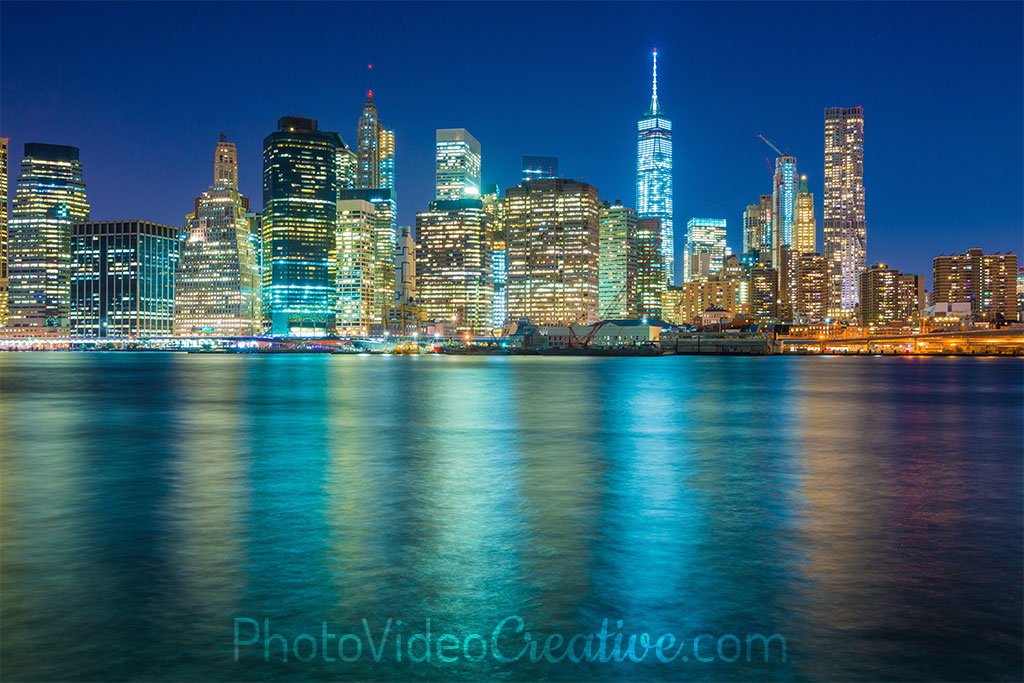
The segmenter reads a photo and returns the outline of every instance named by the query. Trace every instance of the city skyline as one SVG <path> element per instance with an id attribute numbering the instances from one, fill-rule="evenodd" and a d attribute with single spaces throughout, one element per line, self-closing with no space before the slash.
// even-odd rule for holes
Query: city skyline
<path id="1" fill-rule="evenodd" d="M 374 96 L 397 140 L 399 225 L 412 225 L 433 196 L 434 130 L 452 126 L 470 129 L 485 149 L 482 181 L 507 189 L 520 181 L 522 155 L 547 154 L 561 158 L 561 175 L 596 185 L 603 200 L 633 203 L 635 176 L 635 122 L 650 94 L 650 49 L 656 45 L 663 63 L 658 96 L 674 121 L 676 264 L 685 242 L 685 222 L 696 216 L 726 217 L 729 247 L 740 252 L 743 209 L 772 188 L 761 132 L 797 157 L 815 200 L 818 245 L 823 244 L 823 177 L 821 119 L 824 108 L 863 106 L 867 112 L 865 176 L 870 230 L 866 263 L 884 262 L 929 277 L 933 255 L 972 249 L 1021 251 L 1022 221 L 1013 213 L 1022 203 L 1021 161 L 997 150 L 1022 146 L 1020 109 L 1012 101 L 1019 90 L 1021 51 L 1010 33 L 981 34 L 979 29 L 1019 23 L 1020 7 L 988 4 L 975 20 L 958 4 L 944 10 L 965 15 L 963 23 L 931 21 L 929 15 L 888 8 L 889 28 L 874 29 L 871 8 L 816 7 L 805 14 L 846 17 L 866 49 L 852 73 L 824 72 L 806 59 L 824 36 L 811 35 L 802 46 L 789 48 L 799 58 L 786 74 L 801 74 L 795 95 L 754 113 L 735 104 L 756 92 L 756 76 L 764 70 L 745 51 L 692 65 L 693 48 L 666 36 L 664 28 L 641 25 L 640 14 L 619 8 L 595 7 L 587 25 L 612 15 L 622 20 L 628 39 L 605 55 L 587 52 L 592 73 L 579 84 L 563 82 L 556 70 L 533 72 L 533 61 L 522 66 L 532 77 L 511 89 L 473 77 L 431 95 L 410 75 L 435 62 L 420 66 L 360 39 L 343 52 L 332 51 L 329 64 L 341 83 L 325 90 L 297 80 L 270 98 L 248 94 L 252 107 L 236 107 L 228 96 L 192 117 L 163 102 L 190 73 L 191 57 L 176 65 L 149 57 L 126 69 L 154 68 L 153 79 L 129 82 L 126 96 L 155 98 L 154 108 L 127 106 L 102 82 L 88 92 L 62 79 L 106 68 L 113 55 L 94 53 L 77 65 L 44 57 L 32 79 L 45 85 L 29 89 L 18 36 L 4 36 L 2 135 L 12 138 L 10 168 L 18 168 L 24 141 L 64 144 L 80 148 L 95 220 L 141 219 L 178 225 L 189 211 L 196 189 L 208 185 L 207 150 L 222 129 L 239 146 L 239 191 L 259 197 L 261 167 L 260 142 L 279 117 L 296 114 L 318 119 L 323 130 L 337 130 L 350 147 L 356 144 L 356 120 L 367 96 L 367 61 L 374 61 Z M 105 36 L 100 22 L 119 26 L 133 17 L 152 16 L 180 22 L 183 9 L 124 7 L 125 18 L 111 19 L 107 5 L 68 7 L 51 20 L 57 36 L 81 25 Z M 583 109 L 581 127 L 550 126 L 551 117 L 584 89 L 596 89 L 610 77 L 616 82 L 613 105 Z M 962 176 L 960 190 L 940 203 L 913 198 L 940 184 L 941 172 L 969 155 L 984 154 L 983 172 Z M 664 10 L 668 24 L 693 16 L 712 38 L 728 27 L 717 7 L 650 5 Z M 930 53 L 937 73 L 945 63 L 962 77 L 944 79 L 938 95 L 907 50 Z M 924 121 L 911 115 L 908 100 L 924 104 L 939 96 L 942 104 Z M 965 73 L 980 69 L 1010 88 L 974 85 Z M 255 7 L 237 18 L 245 24 L 275 15 L 272 7 Z M 413 6 L 395 29 L 398 35 L 412 34 L 415 16 L 424 11 Z M 255 89 L 255 67 L 245 62 L 239 84 L 227 87 Z M 35 16 L 29 5 L 6 8 L 9 23 Z M 767 11 L 764 5 L 752 5 L 742 33 Z M 523 109 L 508 113 L 499 104 L 527 96 Z M 780 18 L 802 21 L 790 5 L 776 5 Z M 300 29 L 285 12 L 280 30 L 290 36 Z M 485 47 L 488 55 L 511 48 L 506 40 Z M 532 16 L 523 8 L 510 20 L 515 26 Z M 186 45 L 201 38 L 189 29 L 182 37 Z M 212 6 L 213 15 L 230 12 L 230 6 Z M 84 104 L 70 116 L 69 100 Z M 827 86 L 817 85 L 823 72 L 829 75 Z M 987 51 L 970 50 L 984 39 Z M 986 202 L 968 200 L 983 191 Z M 82 116 L 82 108 L 104 113 Z M 964 26 L 954 37 L 949 25 Z M 329 56 L 318 46 L 316 59 Z"/>

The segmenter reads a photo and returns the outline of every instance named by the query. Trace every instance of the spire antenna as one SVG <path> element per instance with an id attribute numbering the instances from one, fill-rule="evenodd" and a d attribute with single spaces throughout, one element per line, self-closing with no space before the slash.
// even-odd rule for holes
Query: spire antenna
<path id="1" fill-rule="evenodd" d="M 651 112 L 653 114 L 659 113 L 657 89 L 657 48 L 654 48 L 652 52 L 653 58 L 653 68 L 652 89 Z"/>

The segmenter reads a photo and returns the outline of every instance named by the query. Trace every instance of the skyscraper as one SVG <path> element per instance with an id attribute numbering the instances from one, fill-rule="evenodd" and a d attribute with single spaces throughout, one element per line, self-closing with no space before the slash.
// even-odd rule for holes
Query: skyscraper
<path id="1" fill-rule="evenodd" d="M 337 149 L 344 145 L 338 133 L 319 131 L 315 120 L 298 117 L 282 117 L 278 123 L 279 128 L 264 139 L 263 216 L 263 277 L 264 309 L 269 314 L 272 333 L 278 335 L 321 336 L 334 327 L 336 291 L 333 257 L 336 245 L 337 203 L 338 198 Z"/>
<path id="2" fill-rule="evenodd" d="M 636 266 L 635 285 L 638 314 L 644 316 L 661 317 L 663 294 L 667 285 L 664 256 L 661 246 L 661 219 L 656 217 L 637 219 L 635 239 L 636 249 Z"/>
<path id="3" fill-rule="evenodd" d="M 636 229 L 636 210 L 622 205 L 621 200 L 614 203 L 604 202 L 599 213 L 599 315 L 600 319 L 636 317 L 638 309 L 635 283 L 637 262 Z"/>
<path id="4" fill-rule="evenodd" d="M 796 199 L 798 188 L 798 178 L 796 168 L 796 157 L 784 155 L 776 159 L 775 170 L 773 179 L 772 212 L 771 252 L 773 265 L 778 265 L 780 247 L 790 247 L 793 243 L 793 232 L 796 214 Z"/>
<path id="5" fill-rule="evenodd" d="M 727 227 L 727 219 L 703 218 L 693 218 L 688 221 L 686 242 L 684 252 L 684 266 L 683 281 L 687 282 L 701 276 L 707 276 L 718 270 L 724 265 Z M 707 258 L 700 259 L 703 253 Z"/>
<path id="6" fill-rule="evenodd" d="M 72 226 L 72 261 L 70 291 L 70 337 L 143 338 L 171 335 L 175 316 L 175 281 L 179 263 L 181 242 L 179 236 L 180 228 L 146 221 L 131 220 L 76 223 Z"/>
<path id="7" fill-rule="evenodd" d="M 437 129 L 436 134 L 436 200 L 457 200 L 465 198 L 476 198 L 480 196 L 481 184 L 481 145 L 466 129 Z"/>
<path id="8" fill-rule="evenodd" d="M 653 52 L 653 74 L 651 106 L 638 121 L 637 146 L 637 212 L 639 218 L 660 218 L 662 229 L 662 249 L 666 266 L 667 283 L 673 283 L 675 270 L 673 220 L 673 171 L 671 122 L 660 108 L 657 93 L 657 53 L 655 48 Z"/>
<path id="9" fill-rule="evenodd" d="M 376 250 L 375 237 L 375 205 L 369 201 L 354 199 L 342 199 L 337 202 L 338 216 L 335 256 L 336 260 L 335 275 L 337 285 L 336 324 L 339 334 L 367 336 L 375 324 L 379 324 L 379 311 L 375 311 Z"/>
<path id="10" fill-rule="evenodd" d="M 599 277 L 598 273 L 599 229 L 598 222 L 599 208 L 598 189 L 591 185 L 573 180 L 559 178 L 528 181 L 505 191 L 508 273 L 508 315 L 510 320 L 528 318 L 536 324 L 547 325 L 594 322 L 598 315 Z"/>
<path id="11" fill-rule="evenodd" d="M 395 144 L 394 131 L 385 128 L 378 118 L 372 90 L 367 92 L 367 99 L 357 125 L 357 158 L 356 187 L 360 189 L 394 188 L 394 172 Z"/>
<path id="12" fill-rule="evenodd" d="M 761 209 L 759 204 L 748 204 L 745 209 L 743 215 L 743 253 L 750 253 L 760 250 L 762 245 L 761 214 Z"/>
<path id="13" fill-rule="evenodd" d="M 180 269 L 175 281 L 174 336 L 250 336 L 259 334 L 262 328 L 259 264 L 256 255 L 256 243 L 250 232 L 250 219 L 246 216 L 248 201 L 237 189 L 237 150 L 222 134 L 215 151 L 214 183 L 197 199 L 181 252 Z"/>
<path id="14" fill-rule="evenodd" d="M 419 297 L 428 320 L 451 323 L 457 333 L 486 333 L 492 329 L 494 288 L 490 244 L 492 218 L 479 198 L 466 198 L 457 200 L 440 200 L 432 202 L 428 211 L 417 212 L 417 274 Z"/>
<path id="15" fill-rule="evenodd" d="M 366 189 L 340 189 L 338 195 L 339 200 L 357 200 L 370 202 L 374 207 L 373 215 L 374 267 L 374 301 L 371 314 L 374 322 L 370 335 L 382 335 L 389 309 L 394 302 L 395 280 L 395 269 L 394 252 L 396 244 L 397 220 L 396 194 L 394 188 L 368 188 Z"/>
<path id="16" fill-rule="evenodd" d="M 850 317 L 859 299 L 859 274 L 866 268 L 866 236 L 865 193 L 863 181 L 864 146 L 864 117 L 862 107 L 848 108 L 833 107 L 825 109 L 824 167 L 825 171 L 824 198 L 824 255 L 829 260 L 830 276 L 830 317 Z"/>
<path id="17" fill-rule="evenodd" d="M 555 178 L 559 177 L 558 164 L 558 157 L 524 155 L 522 158 L 522 180 L 525 181 L 542 178 Z"/>
<path id="18" fill-rule="evenodd" d="M 9 311 L 8 298 L 8 164 L 8 156 L 9 138 L 0 137 L 0 329 L 8 324 Z"/>
<path id="19" fill-rule="evenodd" d="M 89 220 L 89 208 L 78 148 L 66 146 L 26 142 L 14 200 L 9 236 L 9 296 L 10 316 L 8 333 L 19 336 L 66 336 L 69 331 L 71 248 L 71 225 Z"/>
<path id="20" fill-rule="evenodd" d="M 796 298 L 794 316 L 799 322 L 821 322 L 827 315 L 829 287 L 828 272 L 828 263 L 825 258 L 816 252 L 799 254 L 796 258 L 796 275 L 795 282 Z"/>
<path id="21" fill-rule="evenodd" d="M 796 198 L 796 213 L 792 246 L 794 253 L 799 254 L 812 253 L 816 251 L 816 223 L 814 213 L 814 195 L 807 190 L 807 176 L 803 174 L 801 178 L 799 191 Z"/>

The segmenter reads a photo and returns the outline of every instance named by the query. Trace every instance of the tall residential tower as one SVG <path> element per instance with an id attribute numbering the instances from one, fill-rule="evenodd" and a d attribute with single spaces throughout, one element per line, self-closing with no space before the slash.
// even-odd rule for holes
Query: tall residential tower
<path id="1" fill-rule="evenodd" d="M 671 122 L 659 107 L 657 91 L 657 53 L 655 48 L 653 52 L 653 76 L 651 106 L 638 121 L 637 134 L 637 210 L 638 218 L 660 218 L 662 231 L 661 245 L 666 267 L 666 277 L 669 284 L 674 280 L 673 183 L 672 139 Z"/>
<path id="2" fill-rule="evenodd" d="M 830 317 L 850 317 L 859 299 L 859 274 L 866 269 L 866 238 L 865 193 L 863 181 L 864 141 L 864 116 L 862 107 L 848 108 L 833 107 L 825 109 L 824 168 L 825 172 L 823 217 L 824 223 L 824 254 L 829 263 L 830 294 L 829 301 Z"/>

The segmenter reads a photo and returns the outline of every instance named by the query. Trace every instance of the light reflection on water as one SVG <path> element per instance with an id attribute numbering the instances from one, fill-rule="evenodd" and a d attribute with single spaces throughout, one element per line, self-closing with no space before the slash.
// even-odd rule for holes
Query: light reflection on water
<path id="1" fill-rule="evenodd" d="M 2 534 L 2 672 L 6 679 L 501 678 L 526 679 L 1021 679 L 1022 364 L 1016 360 L 875 358 L 623 358 L 243 356 L 0 353 L 0 530 Z M 233 617 L 269 618 L 277 634 L 318 633 L 323 620 L 342 632 L 401 618 L 414 634 L 430 616 L 434 633 L 490 633 L 497 621 L 514 613 L 536 634 L 595 632 L 603 619 L 623 619 L 626 633 L 783 634 L 788 640 L 788 663 L 585 664 L 411 663 L 264 663 L 258 654 L 232 660 Z"/>

